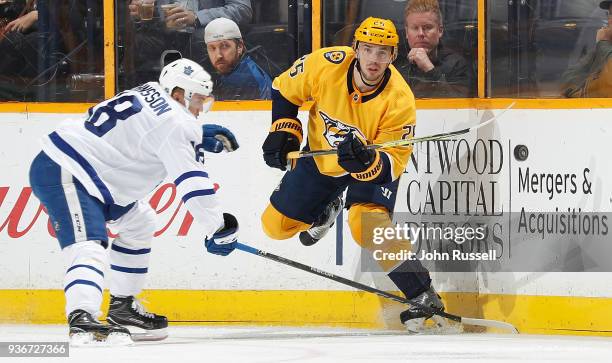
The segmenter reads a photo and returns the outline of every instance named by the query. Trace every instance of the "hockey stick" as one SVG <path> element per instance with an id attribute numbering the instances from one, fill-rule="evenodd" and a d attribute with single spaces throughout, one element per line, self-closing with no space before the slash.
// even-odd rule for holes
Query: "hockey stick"
<path id="1" fill-rule="evenodd" d="M 513 333 L 518 334 L 518 331 L 512 324 L 500 321 L 484 319 L 468 318 L 455 315 L 440 311 L 435 310 L 427 306 L 416 303 L 402 297 L 369 286 L 310 266 L 258 249 L 257 249 L 236 241 L 236 248 L 242 251 L 256 255 L 314 274 L 343 284 L 364 291 L 370 292 L 395 301 L 413 306 L 435 315 L 463 324 L 488 327 L 497 328 L 511 331 Z"/>
<path id="2" fill-rule="evenodd" d="M 441 140 L 450 138 L 468 133 L 474 131 L 491 123 L 500 117 L 516 103 L 514 102 L 499 113 L 499 114 L 484 122 L 471 127 L 446 133 L 441 133 L 432 135 L 409 139 L 394 140 L 378 144 L 367 145 L 366 148 L 372 150 L 381 148 L 385 148 L 401 146 L 405 146 L 421 142 Z M 287 159 L 296 159 L 306 157 L 310 157 L 337 154 L 337 149 L 329 149 L 327 150 L 303 151 L 295 151 L 287 153 Z"/>

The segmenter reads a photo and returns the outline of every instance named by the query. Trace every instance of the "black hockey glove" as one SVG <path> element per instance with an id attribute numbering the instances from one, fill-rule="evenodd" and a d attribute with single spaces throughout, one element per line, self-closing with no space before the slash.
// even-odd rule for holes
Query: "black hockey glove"
<path id="1" fill-rule="evenodd" d="M 302 139 L 302 129 L 299 121 L 291 119 L 279 119 L 272 124 L 272 128 L 262 147 L 264 160 L 268 166 L 280 169 L 284 171 L 288 168 L 292 169 L 294 162 L 288 162 L 287 155 L 290 152 L 299 150 Z"/>
<path id="2" fill-rule="evenodd" d="M 376 159 L 376 151 L 367 149 L 365 144 L 361 140 L 352 133 L 350 133 L 337 145 L 338 164 L 345 170 L 350 173 L 360 173 L 368 169 Z"/>

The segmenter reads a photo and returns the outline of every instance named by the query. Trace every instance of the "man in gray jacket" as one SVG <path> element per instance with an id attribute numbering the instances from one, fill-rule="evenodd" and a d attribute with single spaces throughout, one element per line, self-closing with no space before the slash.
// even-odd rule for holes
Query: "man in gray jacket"
<path id="1" fill-rule="evenodd" d="M 180 7 L 170 10 L 169 15 L 166 21 L 171 21 L 175 22 L 181 26 L 191 26 L 203 29 L 211 21 L 217 18 L 227 18 L 232 20 L 241 26 L 248 24 L 252 18 L 251 0 L 198 0 L 198 11 L 194 11 Z"/>

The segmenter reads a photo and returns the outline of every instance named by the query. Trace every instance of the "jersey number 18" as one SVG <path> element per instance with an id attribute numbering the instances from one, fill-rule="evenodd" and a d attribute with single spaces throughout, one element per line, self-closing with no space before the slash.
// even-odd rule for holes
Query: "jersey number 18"
<path id="1" fill-rule="evenodd" d="M 99 104 L 89 109 L 89 117 L 84 124 L 85 128 L 99 137 L 103 136 L 113 128 L 116 126 L 118 120 L 125 120 L 130 117 L 141 111 L 142 105 L 134 95 L 121 95 L 123 96 L 113 98 L 105 104 Z M 117 106 L 121 106 L 118 108 L 122 111 L 117 111 Z"/>

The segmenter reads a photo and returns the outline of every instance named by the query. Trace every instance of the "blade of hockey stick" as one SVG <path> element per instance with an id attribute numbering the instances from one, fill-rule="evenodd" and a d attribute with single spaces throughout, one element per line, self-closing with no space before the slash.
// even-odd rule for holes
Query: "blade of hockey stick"
<path id="1" fill-rule="evenodd" d="M 407 299 L 369 286 L 307 265 L 261 250 L 252 247 L 236 241 L 236 248 L 242 251 L 259 256 L 314 274 L 343 284 L 364 291 L 368 292 L 402 303 L 417 307 L 425 311 L 453 321 L 458 322 L 463 324 L 496 328 L 506 330 L 518 335 L 518 331 L 512 324 L 500 321 L 484 319 L 467 318 L 447 313 L 443 311 L 437 311 L 429 307 L 411 301 Z"/>
<path id="2" fill-rule="evenodd" d="M 415 138 L 389 141 L 384 143 L 367 145 L 366 148 L 371 149 L 388 148 L 390 147 L 405 146 L 421 142 L 430 141 L 442 140 L 465 134 L 474 131 L 491 123 L 503 115 L 508 110 L 514 106 L 515 102 L 513 102 L 505 109 L 498 114 L 486 121 L 468 128 L 449 132 L 436 134 Z M 287 159 L 294 159 L 306 157 L 310 157 L 337 154 L 337 149 L 329 149 L 327 150 L 303 151 L 295 151 L 287 153 Z"/>

